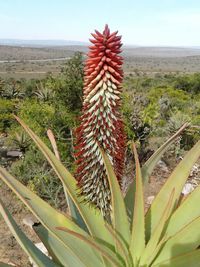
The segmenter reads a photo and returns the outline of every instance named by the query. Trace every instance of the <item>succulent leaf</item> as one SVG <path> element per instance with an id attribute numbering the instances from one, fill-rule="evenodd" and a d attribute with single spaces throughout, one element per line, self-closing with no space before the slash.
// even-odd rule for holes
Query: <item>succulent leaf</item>
<path id="1" fill-rule="evenodd" d="M 58 176 L 65 186 L 67 192 L 73 201 L 78 210 L 82 217 L 90 233 L 94 236 L 102 239 L 106 238 L 106 241 L 112 244 L 113 243 L 113 239 L 110 234 L 107 230 L 104 225 L 104 220 L 100 213 L 92 207 L 87 204 L 82 202 L 80 198 L 77 194 L 77 183 L 75 179 L 71 174 L 65 167 L 55 156 L 39 137 L 35 135 L 33 131 L 22 121 L 16 117 L 18 121 L 29 135 L 44 155 Z M 101 229 L 101 231 L 98 230 Z"/>
<path id="2" fill-rule="evenodd" d="M 172 209 L 173 201 L 175 190 L 173 189 L 170 195 L 167 203 L 166 206 L 163 211 L 162 214 L 160 221 L 159 221 L 157 226 L 152 234 L 152 235 L 145 248 L 141 257 L 141 262 L 140 260 L 141 265 L 147 264 L 149 266 L 152 260 L 152 253 L 155 257 L 156 256 L 155 251 L 158 252 L 157 248 L 159 243 L 159 241 L 162 237 L 162 235 L 163 231 L 168 219 L 169 219 L 170 215 Z"/>
<path id="3" fill-rule="evenodd" d="M 136 167 L 135 183 L 136 187 L 135 192 L 135 201 L 133 198 L 134 206 L 134 212 L 132 222 L 133 220 L 130 248 L 135 265 L 140 258 L 145 247 L 145 229 L 144 208 L 143 190 L 142 179 L 142 175 L 139 162 L 138 156 L 135 145 L 136 144 L 132 143 L 132 149 L 134 154 Z"/>
<path id="4" fill-rule="evenodd" d="M 166 231 L 166 236 L 170 237 L 177 233 L 180 230 L 190 222 L 198 217 L 200 217 L 200 209 L 196 208 L 195 202 L 196 203 L 200 203 L 200 186 L 198 186 L 184 201 L 175 211 L 172 216 L 167 226 Z"/>
<path id="5" fill-rule="evenodd" d="M 119 259 L 117 258 L 117 254 L 113 253 L 113 251 L 108 249 L 106 246 L 101 246 L 99 242 L 95 242 L 92 238 L 88 236 L 84 236 L 76 232 L 70 230 L 64 227 L 58 227 L 57 229 L 68 233 L 69 234 L 76 237 L 81 241 L 83 241 L 87 244 L 90 244 L 90 246 L 100 253 L 108 260 L 113 264 L 114 264 L 113 267 L 115 266 L 117 267 L 121 267 L 123 266 Z"/>
<path id="6" fill-rule="evenodd" d="M 177 257 L 173 257 L 173 256 L 168 259 L 169 260 L 163 261 L 157 264 L 153 264 L 152 267 L 162 267 L 160 266 L 167 267 L 190 267 L 199 267 L 200 257 L 200 249 L 192 251 L 193 252 L 183 254 Z"/>
<path id="7" fill-rule="evenodd" d="M 187 225 L 176 234 L 171 237 L 167 240 L 158 256 L 154 262 L 156 264 L 162 262 L 162 261 L 170 259 L 171 257 L 172 251 L 173 253 L 173 257 L 175 257 L 188 252 L 192 251 L 198 247 L 200 243 L 200 231 L 199 233 L 200 225 L 200 217 L 198 217 Z"/>
<path id="8" fill-rule="evenodd" d="M 51 232 L 46 229 L 43 225 L 39 223 L 40 224 L 35 224 L 33 225 L 33 229 L 40 239 L 46 248 L 48 252 L 51 256 L 55 263 L 58 263 L 59 265 L 68 267 L 70 262 L 70 264 L 73 266 L 82 267 L 86 266 L 80 261 L 77 261 L 76 258 L 69 254 L 66 250 L 66 249 L 60 241 L 54 237 Z M 69 259 L 70 256 L 70 261 Z"/>
<path id="9" fill-rule="evenodd" d="M 92 248 L 81 243 L 75 238 L 71 236 L 63 235 L 60 231 L 56 230 L 56 227 L 65 227 L 67 228 L 83 234 L 87 234 L 83 230 L 76 225 L 71 219 L 52 208 L 48 203 L 44 201 L 32 192 L 25 186 L 23 185 L 13 177 L 4 169 L 0 167 L 0 176 L 3 181 L 10 187 L 21 200 L 38 219 L 49 232 L 51 232 L 54 237 L 60 241 L 65 249 L 69 256 L 66 264 L 71 265 L 71 258 L 74 263 L 74 259 L 76 259 L 77 263 L 80 261 L 84 263 L 89 261 L 88 259 L 96 261 L 97 264 L 100 260 L 92 250 Z M 82 253 L 76 253 L 78 248 Z"/>
<path id="10" fill-rule="evenodd" d="M 58 265 L 51 260 L 38 249 L 28 238 L 20 229 L 17 225 L 15 221 L 12 217 L 3 203 L 0 198 L 0 212 L 7 224 L 10 230 L 15 237 L 22 248 L 26 253 L 29 257 L 31 257 L 34 262 L 40 267 L 47 267 L 45 266 L 54 267 L 58 267 L 61 265 Z M 2 266 L 4 266 L 3 262 L 2 265 L 0 262 L 0 266 Z"/>
<path id="11" fill-rule="evenodd" d="M 175 193 L 172 207 L 175 208 L 178 203 L 179 198 L 183 187 L 189 175 L 190 171 L 190 170 L 200 156 L 200 140 L 186 155 L 184 158 L 178 165 L 174 170 L 160 191 L 157 195 L 152 204 L 146 215 L 146 235 L 148 241 L 153 232 L 157 226 L 159 221 L 160 221 L 162 215 L 161 211 L 164 204 L 164 207 L 166 202 L 167 204 L 168 197 L 173 188 L 175 189 Z"/>
<path id="12" fill-rule="evenodd" d="M 143 181 L 144 186 L 147 184 L 154 168 L 163 155 L 169 148 L 174 142 L 179 135 L 184 131 L 187 126 L 188 128 L 188 123 L 185 123 L 179 130 L 162 145 L 147 161 L 141 168 Z M 129 187 L 129 188 L 125 196 L 125 201 L 128 213 L 130 218 L 132 219 L 133 215 L 134 207 L 134 203 L 132 200 L 135 194 L 135 178 L 134 180 Z"/>
<path id="13" fill-rule="evenodd" d="M 172 136 L 156 151 L 145 163 L 142 167 L 142 174 L 144 179 L 144 183 L 145 185 L 148 181 L 150 176 L 151 176 L 152 172 L 155 167 L 157 163 L 161 158 L 166 151 L 168 150 L 169 146 L 170 146 L 175 142 L 177 138 L 189 125 L 189 123 L 184 123 L 186 124 L 182 125 L 180 129 Z"/>
<path id="14" fill-rule="evenodd" d="M 74 204 L 72 200 L 67 193 L 66 188 L 65 190 L 65 186 L 63 183 L 63 189 L 67 203 L 68 207 L 68 213 L 75 221 L 81 228 L 87 231 L 87 228 L 78 210 Z M 56 142 L 55 137 L 53 133 L 49 128 L 47 131 L 47 134 L 50 141 L 55 155 L 58 160 L 60 160 L 60 157 Z"/>
<path id="15" fill-rule="evenodd" d="M 0 262 L 0 267 L 13 267 L 13 265 L 5 264 L 7 263 Z"/>
<path id="16" fill-rule="evenodd" d="M 130 225 L 129 223 L 125 205 L 123 198 L 123 196 L 118 182 L 112 165 L 107 155 L 100 148 L 100 150 L 106 170 L 107 175 L 109 183 L 111 190 L 111 202 L 112 206 L 111 215 L 111 219 L 113 228 L 120 234 L 122 235 L 125 240 L 129 245 L 130 241 Z"/>

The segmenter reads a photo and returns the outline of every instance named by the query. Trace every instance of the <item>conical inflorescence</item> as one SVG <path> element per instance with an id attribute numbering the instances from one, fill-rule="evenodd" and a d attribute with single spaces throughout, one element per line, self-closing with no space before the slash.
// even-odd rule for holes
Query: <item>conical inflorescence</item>
<path id="1" fill-rule="evenodd" d="M 97 31 L 91 35 L 95 38 L 90 40 L 92 44 L 89 48 L 88 59 L 86 60 L 85 71 L 83 95 L 83 107 L 80 127 L 76 130 L 77 137 L 76 142 L 76 155 L 78 168 L 77 169 L 76 176 L 82 194 L 86 201 L 90 201 L 100 208 L 104 215 L 108 213 L 110 209 L 110 191 L 105 169 L 99 147 L 101 147 L 108 155 L 112 163 L 119 182 L 121 181 L 124 166 L 125 148 L 125 137 L 123 129 L 123 124 L 120 113 L 120 104 L 121 84 L 123 76 L 122 65 L 122 57 L 117 54 L 121 53 L 120 47 L 122 46 L 121 41 L 121 36 L 117 36 L 118 31 L 111 33 L 107 24 L 102 34 Z"/>

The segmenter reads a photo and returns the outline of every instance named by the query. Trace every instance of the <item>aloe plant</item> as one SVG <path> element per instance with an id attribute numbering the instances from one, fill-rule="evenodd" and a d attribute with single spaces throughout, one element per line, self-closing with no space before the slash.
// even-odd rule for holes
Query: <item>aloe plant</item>
<path id="1" fill-rule="evenodd" d="M 135 177 L 125 196 L 121 193 L 118 171 L 119 166 L 123 166 L 123 151 L 120 155 L 122 162 L 115 165 L 115 155 L 101 140 L 99 135 L 97 139 L 92 140 L 96 142 L 95 148 L 99 156 L 94 158 L 95 166 L 107 183 L 105 188 L 109 187 L 109 202 L 111 206 L 110 211 L 106 217 L 93 204 L 84 202 L 85 196 L 77 193 L 77 180 L 65 167 L 59 159 L 59 154 L 52 133 L 48 133 L 55 155 L 39 137 L 22 121 L 16 117 L 23 128 L 43 154 L 56 173 L 63 185 L 70 212 L 68 214 L 64 214 L 53 208 L 47 203 L 32 192 L 4 169 L 0 167 L 0 177 L 36 217 L 40 221 L 32 227 L 47 249 L 50 257 L 43 254 L 18 226 L 1 199 L 0 202 L 0 212 L 12 233 L 22 248 L 38 267 L 140 267 L 198 267 L 200 260 L 200 231 L 200 210 L 197 204 L 200 200 L 200 187 L 198 187 L 183 201 L 181 197 L 181 191 L 190 173 L 191 168 L 200 156 L 200 141 L 187 153 L 185 157 L 174 170 L 154 200 L 146 214 L 144 210 L 144 196 L 143 191 L 156 164 L 178 135 L 189 125 L 185 124 L 151 156 L 141 168 L 135 145 L 131 142 L 131 147 L 134 153 L 136 166 Z M 120 141 L 117 136 L 114 145 L 119 149 L 124 140 L 124 135 Z M 86 146 L 88 136 L 83 136 L 86 143 L 82 142 L 80 128 L 80 146 Z M 105 41 L 107 37 L 111 38 L 107 25 L 104 32 Z M 0 267 L 10 266 L 0 262 Z M 103 192 L 103 197 L 107 197 L 107 191 Z M 101 198 L 99 191 L 93 191 Z M 83 120 L 83 129 L 87 123 Z M 116 39 L 116 32 L 111 37 Z M 94 180 L 92 184 L 88 183 L 89 187 L 94 185 Z M 120 38 L 116 40 L 118 47 Z M 92 110 L 90 115 L 92 119 L 93 105 Z M 97 204 L 92 198 L 92 203 Z M 86 154 L 82 154 L 84 160 Z M 97 31 L 97 36 L 101 36 Z M 83 166 L 87 171 L 87 166 Z"/>
<path id="2" fill-rule="evenodd" d="M 197 204 L 200 199 L 200 187 L 196 188 L 184 201 L 180 202 L 181 191 L 193 165 L 200 156 L 200 141 L 189 151 L 172 173 L 145 215 L 144 210 L 143 185 L 151 174 L 156 163 L 180 133 L 188 125 L 185 125 L 156 152 L 151 157 L 141 169 L 135 146 L 131 144 L 135 155 L 136 169 L 134 186 L 131 186 L 124 199 L 112 165 L 109 158 L 103 150 L 99 148 L 106 170 L 107 176 L 111 190 L 111 203 L 112 207 L 109 222 L 105 221 L 101 213 L 94 207 L 82 201 L 81 197 L 77 195 L 76 180 L 51 151 L 32 130 L 17 118 L 23 127 L 44 155 L 62 182 L 73 204 L 82 219 L 81 222 L 68 215 L 64 215 L 50 206 L 18 181 L 4 169 L 0 167 L 0 178 L 4 181 L 39 220 L 41 224 L 35 224 L 33 228 L 51 255 L 51 259 L 46 256 L 39 250 L 35 246 L 19 228 L 2 201 L 0 201 L 0 211 L 8 226 L 20 245 L 39 267 L 48 266 L 62 266 L 71 267 L 78 266 L 91 267 L 96 266 L 103 267 L 128 267 L 169 266 L 178 267 L 199 266 L 200 252 L 198 248 L 200 244 L 200 211 Z M 6 266 L 1 262 L 0 266 Z"/>
<path id="3" fill-rule="evenodd" d="M 101 154 L 99 148 L 100 145 L 108 155 L 114 167 L 115 173 L 120 183 L 123 173 L 125 152 L 125 137 L 123 124 L 120 113 L 121 88 L 121 84 L 123 76 L 122 65 L 122 58 L 119 54 L 121 53 L 121 36 L 118 36 L 116 32 L 111 33 L 107 24 L 102 34 L 98 31 L 91 35 L 95 38 L 90 40 L 93 45 L 89 47 L 88 59 L 86 60 L 84 80 L 83 97 L 83 110 L 81 118 L 81 124 L 77 131 L 77 137 L 76 154 L 78 166 L 76 176 L 80 188 L 85 200 L 93 203 L 105 214 L 109 213 L 110 207 L 110 198 L 111 198 L 109 186 Z"/>

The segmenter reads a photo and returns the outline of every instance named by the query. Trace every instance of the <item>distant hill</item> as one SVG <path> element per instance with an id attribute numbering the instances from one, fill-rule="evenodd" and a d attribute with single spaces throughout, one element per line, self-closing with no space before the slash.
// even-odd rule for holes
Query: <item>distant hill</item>
<path id="1" fill-rule="evenodd" d="M 87 54 L 88 48 L 88 44 L 81 42 L 65 41 L 37 40 L 32 41 L 24 40 L 16 40 L 14 39 L 10 40 L 4 39 L 0 39 L 0 60 L 21 60 L 44 59 L 51 59 L 64 58 L 69 57 L 73 55 L 75 51 L 79 51 Z M 172 58 L 194 56 L 200 56 L 200 48 L 195 47 L 191 48 L 177 47 L 154 47 L 132 46 L 128 46 L 124 45 L 122 54 L 125 59 L 128 59 L 138 57 L 145 57 L 153 58 L 157 57 L 162 58 Z M 10 42 L 10 44 L 6 43 Z"/>
<path id="2" fill-rule="evenodd" d="M 16 46 L 33 47 L 46 47 L 51 46 L 49 47 L 56 46 L 72 46 L 76 45 L 81 46 L 88 45 L 88 43 L 86 42 L 77 41 L 65 40 L 36 40 L 10 39 L 0 39 L 0 45 Z"/>

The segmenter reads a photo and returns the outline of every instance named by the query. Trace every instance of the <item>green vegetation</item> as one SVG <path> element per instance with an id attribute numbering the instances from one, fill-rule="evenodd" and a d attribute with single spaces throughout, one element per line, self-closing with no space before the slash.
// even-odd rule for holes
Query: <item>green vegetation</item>
<path id="1" fill-rule="evenodd" d="M 154 78 L 144 77 L 134 77 L 130 76 L 125 79 L 124 86 L 126 90 L 122 108 L 125 118 L 127 135 L 130 140 L 133 136 L 135 141 L 138 141 L 144 150 L 147 146 L 151 145 L 151 139 L 157 140 L 164 139 L 174 133 L 185 122 L 189 122 L 190 126 L 184 133 L 181 140 L 181 148 L 188 150 L 199 139 L 200 135 L 199 119 L 200 109 L 200 90 L 194 90 L 193 86 L 191 89 L 183 90 L 182 85 L 182 80 L 187 81 L 191 84 L 195 84 L 196 89 L 200 84 L 200 74 L 192 74 L 190 75 L 179 76 L 169 75 L 158 75 Z"/>
<path id="2" fill-rule="evenodd" d="M 33 79 L 29 80 L 22 79 L 18 80 L 10 79 L 4 80 L 0 78 L 0 132 L 7 136 L 5 145 L 14 149 L 18 149 L 24 153 L 22 158 L 14 162 L 9 167 L 13 175 L 19 176 L 22 182 L 27 185 L 40 195 L 48 200 L 55 205 L 59 205 L 58 197 L 62 192 L 59 181 L 52 172 L 49 166 L 45 163 L 40 154 L 32 143 L 13 118 L 12 113 L 16 114 L 28 124 L 38 135 L 42 136 L 43 141 L 50 147 L 50 143 L 46 133 L 48 129 L 52 130 L 56 139 L 62 162 L 73 172 L 75 168 L 73 154 L 73 131 L 79 123 L 78 119 L 81 109 L 83 81 L 83 55 L 77 52 L 63 67 L 59 76 L 54 78 L 50 73 L 47 77 L 40 80 Z M 125 130 L 129 140 L 133 140 L 137 142 L 139 146 L 139 155 L 141 159 L 146 158 L 150 151 L 154 151 L 160 144 L 175 132 L 185 122 L 190 122 L 190 126 L 182 135 L 179 141 L 175 146 L 174 152 L 176 156 L 182 155 L 196 143 L 200 136 L 200 130 L 199 126 L 200 122 L 200 73 L 187 75 L 174 75 L 158 74 L 154 77 L 130 75 L 124 78 L 123 91 L 123 100 L 122 111 L 124 116 Z"/>
<path id="3" fill-rule="evenodd" d="M 14 175 L 18 175 L 23 183 L 27 185 L 41 196 L 57 206 L 58 204 L 58 196 L 62 191 L 59 182 L 48 165 L 43 160 L 40 153 L 36 151 L 35 146 L 29 143 L 29 139 L 16 122 L 13 117 L 13 113 L 17 115 L 33 128 L 38 135 L 43 136 L 43 141 L 50 146 L 50 143 L 47 136 L 47 130 L 51 129 L 55 136 L 62 161 L 72 171 L 74 167 L 73 153 L 73 141 L 72 134 L 73 130 L 78 124 L 78 118 L 80 113 L 82 100 L 83 72 L 83 58 L 81 53 L 76 53 L 74 57 L 65 64 L 59 78 L 55 78 L 49 74 L 45 79 L 39 80 L 22 80 L 16 81 L 12 79 L 6 80 L 1 80 L 0 85 L 0 133 L 7 134 L 6 145 L 11 148 L 18 149 L 24 153 L 23 157 L 10 166 L 10 170 Z"/>

